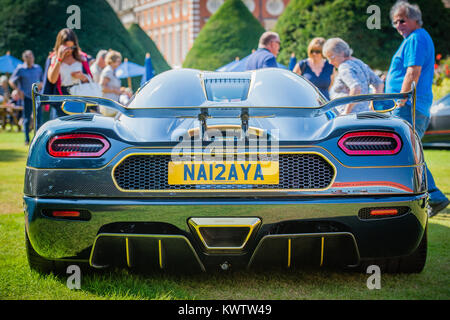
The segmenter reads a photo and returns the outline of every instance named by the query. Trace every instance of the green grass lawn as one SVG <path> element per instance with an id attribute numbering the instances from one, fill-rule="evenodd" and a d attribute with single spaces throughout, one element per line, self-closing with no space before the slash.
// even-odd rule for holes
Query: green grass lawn
<path id="1" fill-rule="evenodd" d="M 138 275 L 125 270 L 116 270 L 106 273 L 95 273 L 83 276 L 81 280 L 81 290 L 70 290 L 66 285 L 67 279 L 63 277 L 43 276 L 30 271 L 25 254 L 24 237 L 24 222 L 22 210 L 22 194 L 27 148 L 23 143 L 23 134 L 0 132 L 0 198 L 1 202 L 0 217 L 0 299 L 167 299 L 216 299 L 220 300 L 237 299 L 412 299 L 450 299 L 450 208 L 429 220 L 429 249 L 426 267 L 422 273 L 410 275 L 381 275 L 381 290 L 368 290 L 366 283 L 369 275 L 331 270 L 294 270 L 286 272 L 238 272 L 214 274 L 198 274 L 190 276 L 160 274 L 152 275 Z M 450 151 L 440 150 L 425 150 L 425 157 L 439 187 L 450 197 Z"/>

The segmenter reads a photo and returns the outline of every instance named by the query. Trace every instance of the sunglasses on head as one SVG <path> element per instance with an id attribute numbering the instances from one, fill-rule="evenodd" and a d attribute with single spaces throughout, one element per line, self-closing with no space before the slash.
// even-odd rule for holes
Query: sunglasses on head
<path id="1" fill-rule="evenodd" d="M 404 24 L 406 21 L 404 19 L 400 19 L 392 22 L 393 27 L 396 27 L 398 23 L 399 24 Z"/>

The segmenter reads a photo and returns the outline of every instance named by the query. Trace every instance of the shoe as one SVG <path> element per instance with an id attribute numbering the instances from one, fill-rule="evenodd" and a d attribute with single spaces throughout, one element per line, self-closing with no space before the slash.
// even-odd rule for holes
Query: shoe
<path id="1" fill-rule="evenodd" d="M 449 201 L 446 197 L 445 199 L 440 201 L 434 202 L 430 202 L 429 204 L 431 208 L 431 212 L 429 213 L 429 217 L 432 217 L 436 215 L 442 210 L 446 208 L 450 203 L 450 199 Z"/>

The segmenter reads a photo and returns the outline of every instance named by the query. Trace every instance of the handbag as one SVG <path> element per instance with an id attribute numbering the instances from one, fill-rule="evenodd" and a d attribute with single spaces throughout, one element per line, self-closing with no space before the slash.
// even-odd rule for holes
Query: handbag
<path id="1" fill-rule="evenodd" d="M 88 75 L 87 76 L 89 82 L 76 85 L 73 86 L 69 88 L 69 93 L 72 95 L 79 96 L 98 97 L 102 97 L 102 88 L 99 83 L 94 82 L 92 78 Z"/>

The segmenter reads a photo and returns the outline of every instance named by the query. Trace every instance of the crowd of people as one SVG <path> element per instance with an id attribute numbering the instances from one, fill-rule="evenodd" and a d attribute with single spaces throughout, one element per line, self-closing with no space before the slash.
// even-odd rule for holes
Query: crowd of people
<path id="1" fill-rule="evenodd" d="M 23 63 L 18 65 L 9 79 L 3 76 L 1 80 L 1 93 L 0 103 L 7 104 L 10 112 L 14 107 L 21 107 L 21 111 L 16 115 L 21 119 L 19 123 L 23 128 L 25 136 L 25 145 L 30 143 L 30 129 L 33 124 L 33 110 L 31 94 L 33 84 L 37 83 L 41 93 L 55 95 L 71 95 L 78 85 L 89 82 L 96 83 L 101 88 L 97 95 L 117 101 L 125 101 L 131 97 L 132 90 L 121 86 L 121 80 L 116 76 L 115 71 L 122 62 L 122 57 L 119 52 L 112 50 L 100 50 L 94 59 L 80 49 L 77 37 L 73 29 L 63 28 L 57 35 L 54 47 L 47 58 L 44 69 L 34 62 L 34 53 L 30 50 L 24 51 L 22 57 Z M 61 108 L 61 104 L 55 105 L 45 105 L 36 110 L 37 129 L 44 123 L 43 113 L 48 111 L 50 120 L 65 115 Z M 101 107 L 99 112 L 107 116 L 114 116 L 115 112 Z M 9 117 L 15 116 L 15 113 L 9 112 Z M 8 122 L 7 118 L 4 122 Z"/>
<path id="2" fill-rule="evenodd" d="M 381 93 L 393 93 L 410 92 L 413 81 L 416 85 L 417 95 L 414 118 L 410 99 L 406 99 L 399 102 L 398 107 L 394 110 L 394 114 L 407 121 L 414 126 L 419 138 L 423 137 L 430 121 L 430 110 L 433 98 L 432 89 L 435 51 L 433 42 L 428 32 L 423 28 L 422 15 L 419 7 L 406 1 L 398 1 L 391 7 L 390 14 L 392 25 L 404 39 L 392 58 L 390 66 L 384 81 L 365 63 L 352 55 L 352 49 L 343 39 L 333 38 L 326 40 L 322 38 L 314 38 L 308 46 L 308 58 L 300 61 L 292 70 L 306 78 L 319 88 L 323 95 L 332 99 L 343 96 L 365 94 L 370 92 Z M 248 57 L 246 68 L 250 70 L 277 66 L 276 58 L 279 52 L 281 43 L 279 35 L 273 32 L 266 32 L 261 36 L 258 49 Z M 427 176 L 431 217 L 446 208 L 450 203 L 449 199 L 438 189 L 431 173 L 427 167 Z M 365 102 L 345 105 L 339 110 L 341 114 L 357 113 L 369 110 L 369 105 Z"/>
<path id="3" fill-rule="evenodd" d="M 320 36 L 311 40 L 308 46 L 307 51 L 308 58 L 301 60 L 294 66 L 293 71 L 307 79 L 316 86 L 323 95 L 328 99 L 332 99 L 344 96 L 363 94 L 367 94 L 371 92 L 380 93 L 384 92 L 384 82 L 369 66 L 359 59 L 352 56 L 353 51 L 347 43 L 341 38 L 333 38 L 326 40 Z M 268 31 L 261 36 L 259 43 L 259 48 L 250 55 L 247 61 L 246 70 L 253 70 L 263 68 L 278 67 L 276 59 L 280 48 L 280 39 L 278 34 L 274 32 Z M 356 104 L 350 104 L 342 107 L 338 110 L 340 114 L 358 113 L 364 111 L 369 111 L 369 105 L 364 102 Z"/>
<path id="4" fill-rule="evenodd" d="M 416 82 L 417 94 L 415 121 L 415 129 L 421 139 L 430 121 L 430 109 L 432 102 L 432 84 L 434 72 L 434 44 L 428 32 L 423 28 L 420 8 L 405 1 L 399 1 L 391 8 L 390 17 L 393 25 L 404 39 L 393 58 L 384 81 L 365 63 L 353 55 L 352 49 L 343 39 L 333 38 L 326 40 L 322 38 L 313 38 L 307 48 L 308 58 L 299 61 L 292 70 L 312 82 L 326 98 L 331 99 L 343 96 L 372 93 L 397 93 L 410 91 L 412 83 Z M 66 27 L 58 33 L 54 47 L 47 59 L 44 70 L 34 62 L 33 52 L 29 50 L 24 52 L 22 58 L 24 63 L 18 66 L 9 80 L 9 84 L 13 90 L 11 96 L 4 95 L 12 105 L 23 106 L 22 116 L 26 145 L 30 140 L 29 133 L 32 116 L 31 85 L 39 82 L 39 87 L 44 94 L 70 95 L 75 86 L 89 82 L 99 83 L 103 97 L 117 101 L 131 97 L 130 90 L 121 86 L 121 81 L 116 77 L 115 72 L 122 62 L 122 54 L 113 50 L 100 50 L 95 58 L 91 58 L 81 50 L 75 31 Z M 267 31 L 260 38 L 258 48 L 247 58 L 246 69 L 251 70 L 278 66 L 276 59 L 280 49 L 281 42 L 278 33 Z M 436 186 L 432 175 L 427 168 L 427 176 L 430 196 L 431 216 L 448 206 L 450 202 Z M 412 124 L 413 119 L 411 101 L 403 100 L 395 111 L 396 115 Z M 343 106 L 339 111 L 342 115 L 370 110 L 367 101 Z M 60 106 L 45 106 L 50 109 L 50 119 L 65 115 Z M 105 108 L 96 110 L 108 116 L 114 116 L 116 111 Z M 42 123 L 42 107 L 37 112 L 38 128 Z M 7 91 L 3 78 L 2 90 Z"/>

